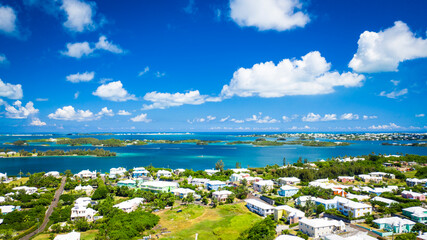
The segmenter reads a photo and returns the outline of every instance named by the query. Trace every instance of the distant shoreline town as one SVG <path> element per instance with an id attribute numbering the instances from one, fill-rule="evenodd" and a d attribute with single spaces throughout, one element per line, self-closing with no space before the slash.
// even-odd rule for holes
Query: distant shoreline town
<path id="1" fill-rule="evenodd" d="M 257 168 L 242 168 L 238 161 L 234 169 L 225 169 L 221 160 L 216 163 L 213 169 L 200 170 L 156 168 L 152 166 L 138 167 L 128 170 L 122 167 L 112 168 L 108 173 L 86 170 L 73 174 L 68 170 L 62 173 L 56 171 L 37 173 L 19 173 L 17 177 L 0 174 L 0 208 L 2 214 L 0 236 L 6 239 L 18 239 L 38 232 L 36 239 L 104 239 L 169 238 L 182 235 L 186 239 L 194 239 L 196 235 L 203 233 L 204 224 L 212 224 L 212 219 L 203 217 L 213 214 L 227 218 L 231 222 L 251 222 L 237 228 L 222 222 L 220 227 L 233 231 L 234 235 L 228 235 L 226 239 L 260 239 L 258 234 L 263 233 L 265 239 L 359 239 L 366 240 L 395 238 L 400 239 L 427 239 L 427 209 L 422 207 L 426 204 L 427 170 L 427 156 L 409 155 L 367 155 L 365 156 L 337 158 L 312 162 L 300 158 L 295 164 L 287 164 L 285 157 L 282 166 L 276 165 Z M 184 217 L 183 221 L 195 220 L 178 228 L 176 220 Z M 42 219 L 47 222 L 43 229 L 39 229 Z M 53 212 L 44 211 L 50 206 Z M 125 225 L 126 229 L 115 227 Z"/>

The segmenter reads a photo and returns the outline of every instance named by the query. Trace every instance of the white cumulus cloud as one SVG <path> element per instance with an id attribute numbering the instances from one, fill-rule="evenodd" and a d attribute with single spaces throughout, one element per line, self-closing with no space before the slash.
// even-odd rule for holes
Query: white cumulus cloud
<path id="1" fill-rule="evenodd" d="M 29 124 L 32 126 L 45 126 L 46 124 L 46 123 L 42 121 L 38 118 L 33 118 L 31 123 Z"/>
<path id="2" fill-rule="evenodd" d="M 321 117 L 319 114 L 309 113 L 301 119 L 303 120 L 301 121 L 309 122 L 313 122 L 320 121 Z"/>
<path id="3" fill-rule="evenodd" d="M 388 124 L 382 125 L 375 125 L 377 126 L 373 125 L 368 128 L 370 129 L 375 130 L 389 130 L 402 128 L 394 123 L 390 123 L 387 125 Z"/>
<path id="4" fill-rule="evenodd" d="M 76 58 L 78 59 L 84 56 L 89 56 L 94 54 L 94 52 L 102 50 L 117 54 L 121 54 L 125 52 L 120 46 L 116 45 L 111 42 L 107 41 L 107 38 L 104 36 L 100 36 L 99 41 L 96 43 L 90 43 L 86 41 L 85 42 L 71 43 L 67 43 L 66 46 L 67 50 L 61 51 L 61 54 L 65 56 Z"/>
<path id="5" fill-rule="evenodd" d="M 109 109 L 106 107 L 102 108 L 101 111 L 96 115 L 99 116 L 105 116 L 103 115 L 108 116 L 114 116 L 113 110 Z"/>
<path id="6" fill-rule="evenodd" d="M 64 11 L 67 16 L 67 21 L 63 23 L 65 27 L 71 31 L 76 32 L 82 32 L 86 30 L 95 30 L 96 26 L 93 20 L 93 16 L 95 15 L 95 2 L 90 2 L 88 3 L 84 1 L 76 0 L 63 0 L 60 9 Z"/>
<path id="7" fill-rule="evenodd" d="M 358 50 L 349 64 L 349 67 L 358 72 L 364 72 L 368 73 L 381 72 L 397 71 L 400 62 L 414 59 L 427 57 L 427 39 L 424 39 L 415 35 L 404 22 L 396 21 L 394 26 L 379 32 L 374 32 L 366 31 L 360 35 L 358 42 Z"/>
<path id="8" fill-rule="evenodd" d="M 78 73 L 69 75 L 66 77 L 67 81 L 69 81 L 73 83 L 84 82 L 88 82 L 92 80 L 93 80 L 94 76 L 95 76 L 95 72 L 86 72 L 82 73 Z"/>
<path id="9" fill-rule="evenodd" d="M 416 114 L 415 117 L 425 117 L 425 114 L 421 113 L 422 114 Z"/>
<path id="10" fill-rule="evenodd" d="M 16 20 L 17 18 L 14 9 L 9 6 L 4 6 L 0 5 L 0 32 L 6 34 L 11 35 L 16 34 L 17 29 L 16 24 Z"/>
<path id="11" fill-rule="evenodd" d="M 161 93 L 156 91 L 147 93 L 144 97 L 144 100 L 152 102 L 152 104 L 147 105 L 143 105 L 143 110 L 158 109 L 163 109 L 171 107 L 181 106 L 186 104 L 193 105 L 199 105 L 204 103 L 207 101 L 214 101 L 209 96 L 205 95 L 201 95 L 198 90 L 193 90 L 195 91 L 191 91 L 184 93 L 179 93 L 179 92 L 171 94 L 172 93 Z"/>
<path id="12" fill-rule="evenodd" d="M 363 120 L 375 119 L 379 118 L 378 117 L 374 115 L 370 116 L 364 115 L 363 118 Z"/>
<path id="13" fill-rule="evenodd" d="M 230 14 L 231 18 L 240 26 L 245 27 L 255 27 L 262 31 L 265 30 L 270 30 L 283 31 L 299 27 L 304 27 L 310 20 L 309 15 L 300 10 L 302 9 L 302 3 L 298 0 L 230 0 L 230 7 L 231 11 Z"/>
<path id="14" fill-rule="evenodd" d="M 341 115 L 340 119 L 343 120 L 355 120 L 359 119 L 359 115 L 357 114 L 349 113 L 345 113 Z"/>
<path id="15" fill-rule="evenodd" d="M 33 115 L 39 112 L 39 110 L 34 108 L 34 106 L 33 102 L 29 101 L 25 106 L 23 106 L 21 101 L 18 100 L 14 102 L 13 106 L 11 105 L 5 104 L 6 116 L 7 118 L 20 119 L 26 119 L 28 116 Z"/>
<path id="16" fill-rule="evenodd" d="M 408 93 L 408 89 L 406 87 L 405 89 L 397 90 L 387 93 L 384 91 L 383 91 L 378 95 L 383 96 L 389 98 L 395 99 L 399 97 L 407 94 Z"/>
<path id="17" fill-rule="evenodd" d="M 152 120 L 147 118 L 147 114 L 145 113 L 141 113 L 143 114 L 138 115 L 133 118 L 130 119 L 131 121 L 136 122 L 143 122 L 148 123 L 152 121 Z"/>
<path id="18" fill-rule="evenodd" d="M 233 77 L 228 85 L 224 85 L 220 95 L 224 98 L 228 98 L 236 95 L 242 97 L 258 96 L 267 98 L 294 95 L 307 95 L 328 94 L 334 92 L 336 87 L 357 87 L 362 85 L 365 78 L 363 75 L 347 72 L 341 74 L 335 71 L 330 71 L 331 65 L 324 59 L 318 51 L 313 51 L 302 57 L 302 60 L 289 59 L 285 59 L 276 65 L 272 61 L 268 62 L 256 64 L 251 68 L 239 68 L 233 75 Z"/>
<path id="19" fill-rule="evenodd" d="M 131 100 L 136 100 L 136 99 L 135 95 L 131 94 L 129 94 L 127 90 L 123 88 L 123 84 L 119 81 L 114 81 L 116 82 L 111 82 L 107 84 L 102 84 L 102 85 L 98 87 L 96 91 L 92 93 L 94 95 L 102 98 L 108 100 L 112 101 L 121 102 Z"/>
<path id="20" fill-rule="evenodd" d="M 65 106 L 62 108 L 58 108 L 55 112 L 48 115 L 49 118 L 52 119 L 68 121 L 91 121 L 96 119 L 96 116 L 89 110 L 78 110 L 76 111 L 73 106 Z"/>
<path id="21" fill-rule="evenodd" d="M 8 83 L 4 83 L 0 78 L 0 97 L 5 97 L 11 99 L 21 99 L 23 96 L 22 85 L 20 84 L 16 84 L 16 85 Z"/>
<path id="22" fill-rule="evenodd" d="M 131 115 L 131 113 L 125 110 L 119 110 L 117 114 L 120 115 L 124 116 Z"/>

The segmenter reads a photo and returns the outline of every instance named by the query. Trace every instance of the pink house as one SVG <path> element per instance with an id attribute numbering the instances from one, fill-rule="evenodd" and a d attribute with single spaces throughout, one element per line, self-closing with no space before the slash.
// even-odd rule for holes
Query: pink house
<path id="1" fill-rule="evenodd" d="M 412 190 L 408 191 L 405 190 L 404 192 L 403 190 L 401 194 L 403 198 L 411 199 L 415 199 L 421 201 L 422 201 L 426 200 L 426 196 L 425 195 L 420 193 L 414 192 Z"/>

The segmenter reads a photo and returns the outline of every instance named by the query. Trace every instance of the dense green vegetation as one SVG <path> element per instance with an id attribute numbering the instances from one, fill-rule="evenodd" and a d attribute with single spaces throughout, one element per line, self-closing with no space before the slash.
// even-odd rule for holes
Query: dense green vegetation
<path id="1" fill-rule="evenodd" d="M 276 224 L 270 215 L 269 217 L 267 217 L 263 220 L 259 222 L 254 224 L 251 228 L 241 233 L 240 238 L 239 236 L 238 240 L 272 240 L 275 238 L 276 232 L 275 230 Z"/>
<path id="2" fill-rule="evenodd" d="M 75 149 L 66 151 L 59 149 L 43 151 L 38 151 L 34 150 L 30 152 L 24 150 L 20 150 L 17 155 L 9 156 L 5 156 L 8 157 L 33 157 L 54 156 L 87 156 L 108 157 L 112 157 L 116 156 L 116 152 L 112 152 L 107 150 L 96 148 L 98 149 Z"/>

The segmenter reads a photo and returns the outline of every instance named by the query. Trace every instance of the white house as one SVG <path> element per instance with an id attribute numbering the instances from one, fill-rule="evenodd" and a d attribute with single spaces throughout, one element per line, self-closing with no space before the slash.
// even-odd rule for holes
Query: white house
<path id="1" fill-rule="evenodd" d="M 369 200 L 371 198 L 367 195 L 360 195 L 349 193 L 346 195 L 347 200 L 348 199 L 355 199 L 359 201 Z"/>
<path id="2" fill-rule="evenodd" d="M 175 169 L 174 172 L 175 175 L 179 176 L 180 174 L 185 172 L 185 169 L 179 168 L 180 169 Z"/>
<path id="3" fill-rule="evenodd" d="M 293 177 L 282 177 L 278 179 L 279 184 L 284 185 L 293 185 L 297 184 L 301 182 L 299 178 Z"/>
<path id="4" fill-rule="evenodd" d="M 110 171 L 109 177 L 112 178 L 121 177 L 119 176 L 124 176 L 125 172 L 127 171 L 126 168 L 120 167 L 116 168 L 111 168 Z"/>
<path id="5" fill-rule="evenodd" d="M 122 210 L 127 213 L 129 213 L 135 211 L 142 203 L 143 205 L 144 199 L 142 198 L 134 198 L 129 200 L 128 200 L 115 205 L 112 207 L 118 208 Z"/>
<path id="6" fill-rule="evenodd" d="M 218 202 L 222 202 L 226 201 L 227 198 L 232 194 L 234 194 L 230 191 L 226 190 L 222 190 L 220 191 L 216 191 L 212 193 L 212 198 L 217 200 Z"/>
<path id="7" fill-rule="evenodd" d="M 254 182 L 253 185 L 254 190 L 259 192 L 263 192 L 264 190 L 269 191 L 273 188 L 274 184 L 275 183 L 271 180 L 261 180 L 263 181 Z"/>
<path id="8" fill-rule="evenodd" d="M 250 171 L 250 170 L 243 168 L 238 168 L 234 169 L 229 169 L 231 170 L 235 173 L 249 173 Z"/>
<path id="9" fill-rule="evenodd" d="M 94 179 L 97 178 L 97 174 L 96 170 L 92 172 L 93 171 L 87 170 L 83 170 L 78 173 L 74 175 L 81 178 L 90 178 Z"/>
<path id="10" fill-rule="evenodd" d="M 352 217 L 356 218 L 366 216 L 364 215 L 368 213 L 371 214 L 372 212 L 372 206 L 363 203 L 355 202 L 345 198 L 340 197 L 336 197 L 333 199 L 337 199 L 337 209 L 344 214 L 344 215 L 349 216 L 350 212 L 352 213 Z"/>
<path id="11" fill-rule="evenodd" d="M 357 175 L 365 182 L 371 182 L 378 183 L 382 181 L 382 177 L 380 176 L 374 176 L 363 174 L 359 174 L 361 175 Z"/>
<path id="12" fill-rule="evenodd" d="M 159 170 L 156 175 L 158 178 L 163 177 L 172 177 L 172 173 L 170 171 L 164 170 Z"/>
<path id="13" fill-rule="evenodd" d="M 310 237 L 317 238 L 324 236 L 329 235 L 333 233 L 340 232 L 345 230 L 345 226 L 344 222 L 335 220 L 321 219 L 310 219 L 304 218 L 299 221 L 299 230 Z"/>
<path id="14" fill-rule="evenodd" d="M 5 215 L 16 210 L 20 210 L 21 209 L 20 206 L 6 205 L 2 205 L 4 206 L 0 206 L 1 214 Z"/>
<path id="15" fill-rule="evenodd" d="M 427 182 L 427 178 L 425 179 L 409 178 L 407 178 L 406 181 L 407 185 L 410 186 L 421 185 L 425 185 Z"/>
<path id="16" fill-rule="evenodd" d="M 0 173 L 0 181 L 7 181 L 8 177 L 7 179 L 7 173 Z"/>
<path id="17" fill-rule="evenodd" d="M 314 203 L 316 199 L 316 197 L 310 196 L 301 196 L 296 199 L 295 204 L 302 207 L 305 206 L 307 201 L 312 201 Z"/>
<path id="18" fill-rule="evenodd" d="M 210 169 L 206 169 L 205 172 L 209 175 L 211 176 L 214 175 L 214 174 L 219 172 L 221 170 Z"/>
<path id="19" fill-rule="evenodd" d="M 230 182 L 239 182 L 243 180 L 245 178 L 249 177 L 251 176 L 247 173 L 233 173 L 230 177 Z"/>
<path id="20" fill-rule="evenodd" d="M 33 194 L 37 192 L 37 188 L 35 187 L 20 186 L 18 187 L 12 188 L 12 190 L 17 191 L 24 190 L 26 194 Z"/>
<path id="21" fill-rule="evenodd" d="M 65 234 L 60 234 L 55 237 L 54 240 L 80 240 L 80 236 L 81 236 L 80 232 L 76 232 L 72 231 L 72 232 Z"/>
<path id="22" fill-rule="evenodd" d="M 193 178 L 190 176 L 187 181 L 188 181 L 189 184 L 197 186 L 206 186 L 206 185 L 210 180 L 211 179 L 201 178 Z"/>
<path id="23" fill-rule="evenodd" d="M 77 205 L 75 205 L 71 210 L 71 220 L 74 221 L 83 218 L 90 222 L 91 222 L 94 220 L 94 216 L 97 212 L 93 209 L 91 208 L 87 208 L 83 206 Z"/>
<path id="24" fill-rule="evenodd" d="M 274 217 L 276 221 L 283 217 L 285 212 L 287 213 L 287 219 L 285 220 L 289 221 L 289 224 L 297 223 L 300 220 L 304 218 L 305 218 L 305 213 L 298 209 L 290 207 L 291 206 L 286 205 L 283 205 L 275 207 L 274 212 Z"/>
<path id="25" fill-rule="evenodd" d="M 76 206 L 76 205 L 84 207 L 87 207 L 92 201 L 90 197 L 81 197 L 77 199 L 76 200 L 74 205 Z"/>
<path id="26" fill-rule="evenodd" d="M 371 200 L 373 201 L 377 201 L 380 202 L 385 203 L 388 205 L 386 206 L 391 206 L 391 204 L 398 203 L 397 201 L 381 197 L 377 197 L 379 196 L 375 197 Z"/>
<path id="27" fill-rule="evenodd" d="M 416 223 L 410 220 L 397 217 L 387 217 L 389 218 L 384 218 L 376 219 L 373 221 L 377 226 L 379 229 L 383 229 L 386 231 L 397 233 L 407 233 L 411 232 L 412 228 Z"/>
<path id="28" fill-rule="evenodd" d="M 45 177 L 50 176 L 57 177 L 55 178 L 60 177 L 60 173 L 57 171 L 50 171 L 44 174 Z"/>
<path id="29" fill-rule="evenodd" d="M 353 234 L 352 233 L 348 234 L 346 232 L 345 236 L 341 236 L 336 234 L 328 235 L 323 237 L 324 240 L 377 240 L 377 238 L 372 237 L 368 235 L 368 232 L 362 232 L 358 231 Z"/>
<path id="30" fill-rule="evenodd" d="M 191 189 L 185 188 L 176 188 L 178 189 L 174 189 L 170 191 L 176 196 L 181 197 L 179 198 L 184 198 L 188 196 L 189 194 L 193 194 L 193 196 L 195 195 L 195 191 Z"/>
<path id="31" fill-rule="evenodd" d="M 390 173 L 378 172 L 372 172 L 368 174 L 372 177 L 378 177 L 387 178 L 394 179 L 395 177 L 395 175 Z"/>
<path id="32" fill-rule="evenodd" d="M 88 186 L 84 186 L 78 185 L 80 186 L 76 186 L 74 190 L 77 191 L 85 191 L 88 195 L 93 191 L 93 187 L 89 185 Z"/>
<path id="33" fill-rule="evenodd" d="M 247 206 L 249 210 L 260 215 L 264 217 L 270 215 L 274 213 L 274 209 L 275 207 L 264 202 L 254 199 L 249 199 L 245 200 Z"/>

